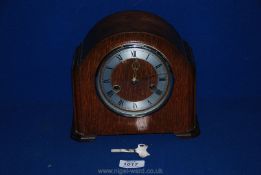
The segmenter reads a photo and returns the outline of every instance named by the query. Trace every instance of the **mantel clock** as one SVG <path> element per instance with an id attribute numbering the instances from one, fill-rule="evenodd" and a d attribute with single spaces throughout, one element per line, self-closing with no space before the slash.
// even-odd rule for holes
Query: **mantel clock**
<path id="1" fill-rule="evenodd" d="M 199 130 L 196 117 L 195 98 L 195 66 L 191 48 L 188 45 L 179 35 L 171 25 L 156 15 L 140 11 L 129 11 L 125 12 L 119 12 L 104 18 L 93 27 L 84 40 L 76 50 L 73 62 L 73 87 L 74 115 L 72 131 L 72 136 L 77 139 L 82 140 L 90 140 L 100 135 L 138 134 L 155 133 L 172 133 L 178 136 L 193 136 L 197 135 Z"/>

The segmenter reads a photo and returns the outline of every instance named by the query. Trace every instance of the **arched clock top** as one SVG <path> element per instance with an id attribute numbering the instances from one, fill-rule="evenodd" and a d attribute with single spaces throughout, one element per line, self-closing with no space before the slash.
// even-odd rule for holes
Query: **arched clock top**
<path id="1" fill-rule="evenodd" d="M 168 41 L 174 45 L 177 49 L 177 50 L 183 54 L 186 54 L 186 49 L 189 49 L 189 47 L 186 43 L 179 35 L 173 26 L 166 21 L 160 17 L 154 14 L 146 12 L 140 11 L 126 11 L 122 12 L 118 12 L 106 17 L 101 20 L 90 30 L 85 38 L 79 47 L 82 51 L 81 55 L 77 58 L 77 62 L 81 62 L 95 45 L 100 42 L 106 38 L 121 34 L 135 33 L 139 35 L 143 35 L 154 36 L 160 37 Z M 186 57 L 190 60 L 187 61 L 194 62 L 193 57 Z"/>

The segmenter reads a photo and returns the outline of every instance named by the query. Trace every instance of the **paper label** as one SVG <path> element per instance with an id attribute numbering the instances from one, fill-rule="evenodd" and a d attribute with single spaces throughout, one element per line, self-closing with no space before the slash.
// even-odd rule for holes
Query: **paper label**
<path id="1" fill-rule="evenodd" d="M 141 168 L 145 166 L 145 161 L 143 160 L 120 160 L 119 165 L 119 167 L 124 168 Z"/>

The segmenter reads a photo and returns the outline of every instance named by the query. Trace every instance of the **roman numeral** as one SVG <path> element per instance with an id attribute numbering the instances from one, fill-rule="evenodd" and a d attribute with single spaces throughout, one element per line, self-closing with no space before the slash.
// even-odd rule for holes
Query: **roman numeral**
<path id="1" fill-rule="evenodd" d="M 158 95 L 161 95 L 162 93 L 162 91 L 156 88 L 154 92 Z"/>
<path id="2" fill-rule="evenodd" d="M 132 51 L 131 52 L 132 57 L 136 57 L 136 51 L 134 50 Z"/>
<path id="3" fill-rule="evenodd" d="M 124 102 L 123 100 L 119 100 L 118 104 L 119 106 L 123 106 Z"/>
<path id="4" fill-rule="evenodd" d="M 103 83 L 111 83 L 111 80 L 109 79 L 105 80 L 103 80 Z"/>
<path id="5" fill-rule="evenodd" d="M 137 109 L 137 104 L 135 103 L 133 103 L 133 109 Z"/>
<path id="6" fill-rule="evenodd" d="M 152 105 L 152 103 L 149 99 L 147 102 L 151 105 Z"/>
<path id="7" fill-rule="evenodd" d="M 159 81 L 166 81 L 166 77 L 161 77 L 160 76 Z"/>
<path id="8" fill-rule="evenodd" d="M 120 54 L 115 57 L 118 58 L 121 62 L 123 60 L 122 56 Z"/>
<path id="9" fill-rule="evenodd" d="M 162 64 L 160 64 L 154 67 L 157 69 L 162 66 Z"/>
<path id="10" fill-rule="evenodd" d="M 114 94 L 114 92 L 115 91 L 111 90 L 106 93 L 109 97 L 112 97 Z"/>
<path id="11" fill-rule="evenodd" d="M 107 69 L 113 70 L 112 69 L 114 68 L 108 67 L 104 67 Z"/>
<path id="12" fill-rule="evenodd" d="M 152 90 L 155 94 L 160 95 L 162 94 L 162 91 L 156 87 L 155 86 Z"/>
<path id="13" fill-rule="evenodd" d="M 150 55 L 149 53 L 146 58 L 147 61 Z"/>

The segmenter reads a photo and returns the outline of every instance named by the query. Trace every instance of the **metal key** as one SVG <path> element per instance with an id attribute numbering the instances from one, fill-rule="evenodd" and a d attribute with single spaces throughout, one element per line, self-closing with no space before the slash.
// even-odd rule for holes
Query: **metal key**
<path id="1" fill-rule="evenodd" d="M 121 153 L 119 152 L 130 153 L 136 153 L 142 158 L 144 158 L 150 155 L 147 151 L 148 145 L 144 144 L 138 144 L 138 147 L 135 149 L 111 149 L 111 152 L 116 153 L 114 152 L 118 152 Z"/>

